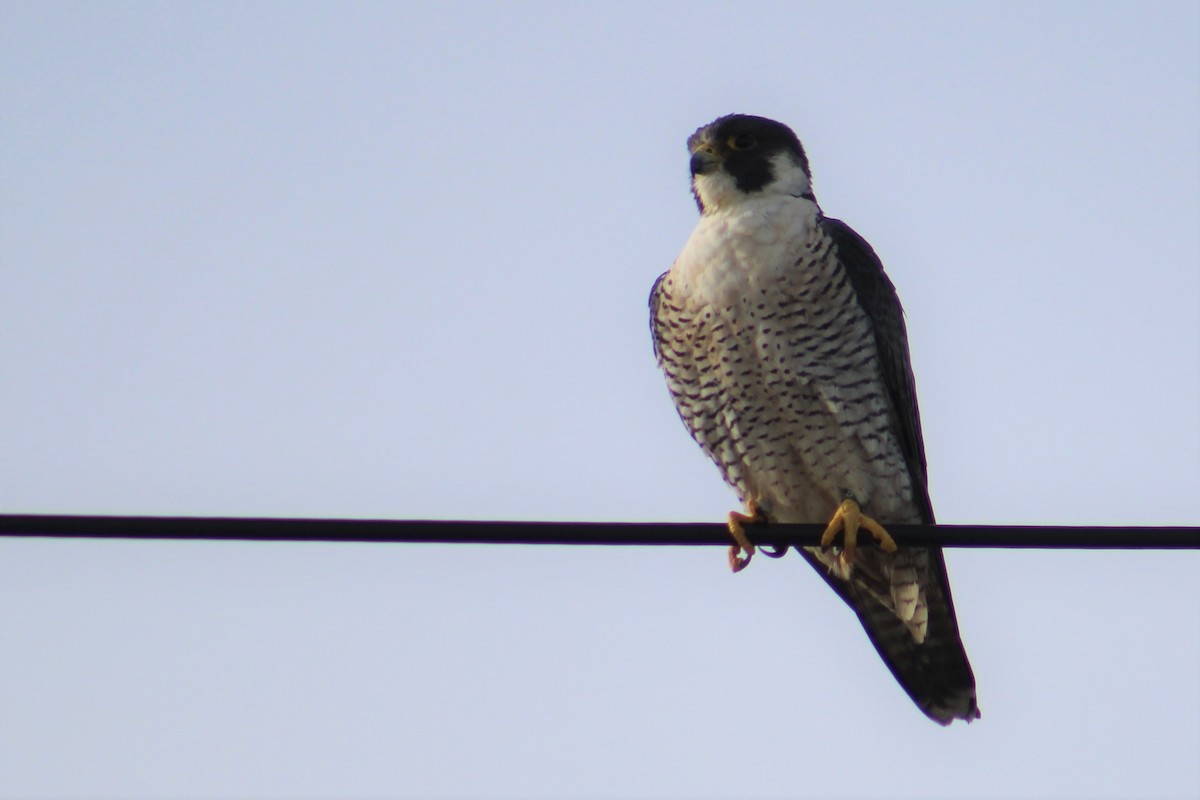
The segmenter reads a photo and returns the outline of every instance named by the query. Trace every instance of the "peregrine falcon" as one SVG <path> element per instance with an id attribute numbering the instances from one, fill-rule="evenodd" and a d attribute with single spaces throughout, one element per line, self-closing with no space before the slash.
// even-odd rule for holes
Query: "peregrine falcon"
<path id="1" fill-rule="evenodd" d="M 845 223 L 825 216 L 814 198 L 807 155 L 791 128 L 760 116 L 728 115 L 700 128 L 688 140 L 693 193 L 702 216 L 678 258 L 653 286 L 650 301 L 654 351 L 682 421 L 739 496 L 747 513 L 730 513 L 730 563 L 736 573 L 755 552 L 742 527 L 749 523 L 828 523 L 821 547 L 798 548 L 800 553 L 856 613 L 875 647 L 902 687 L 925 714 L 941 724 L 978 718 L 974 677 L 960 639 L 941 548 L 897 546 L 884 525 L 935 522 L 927 487 L 925 456 L 902 309 L 893 286 L 872 247 Z M 879 542 L 879 547 L 857 547 L 860 526 Z"/>

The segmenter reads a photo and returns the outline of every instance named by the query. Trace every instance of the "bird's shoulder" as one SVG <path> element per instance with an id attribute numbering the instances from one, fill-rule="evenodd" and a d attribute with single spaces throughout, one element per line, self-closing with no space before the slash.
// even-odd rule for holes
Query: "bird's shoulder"
<path id="1" fill-rule="evenodd" d="M 818 223 L 822 232 L 831 241 L 840 263 L 865 310 L 872 318 L 883 316 L 889 318 L 902 316 L 901 306 L 894 286 L 884 270 L 882 262 L 871 245 L 849 225 L 840 220 L 823 216 Z"/>

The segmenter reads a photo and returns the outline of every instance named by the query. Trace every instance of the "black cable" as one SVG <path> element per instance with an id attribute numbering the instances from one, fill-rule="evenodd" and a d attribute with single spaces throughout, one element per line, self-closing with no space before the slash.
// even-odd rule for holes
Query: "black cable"
<path id="1" fill-rule="evenodd" d="M 382 542 L 432 543 L 680 546 L 729 545 L 732 541 L 723 523 L 653 523 L 464 521 L 185 517 L 25 515 L 0 515 L 0 537 L 31 537 L 254 541 Z M 1121 549 L 1200 549 L 1200 527 L 1171 527 L 916 525 L 887 525 L 894 538 L 902 544 L 966 548 Z M 773 524 L 746 528 L 752 542 L 765 545 L 817 545 L 824 525 Z M 859 543 L 871 542 L 869 535 L 860 534 Z"/>

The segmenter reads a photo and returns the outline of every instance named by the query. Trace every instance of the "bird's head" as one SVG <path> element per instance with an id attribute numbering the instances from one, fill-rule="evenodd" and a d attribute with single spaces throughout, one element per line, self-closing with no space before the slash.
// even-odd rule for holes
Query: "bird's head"
<path id="1" fill-rule="evenodd" d="M 735 114 L 721 117 L 697 130 L 688 140 L 693 193 L 702 215 L 732 205 L 755 195 L 788 195 L 813 199 L 808 161 L 802 145 L 791 129 L 781 123 L 761 117 Z"/>

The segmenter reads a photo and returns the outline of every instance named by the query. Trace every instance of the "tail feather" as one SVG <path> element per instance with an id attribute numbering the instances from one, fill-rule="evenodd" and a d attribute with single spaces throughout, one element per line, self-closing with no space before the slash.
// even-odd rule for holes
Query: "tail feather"
<path id="1" fill-rule="evenodd" d="M 803 548 L 798 551 L 855 612 L 876 649 L 897 680 L 924 714 L 940 724 L 947 725 L 955 719 L 972 720 L 981 717 L 977 705 L 974 676 L 960 638 L 941 548 L 902 548 L 900 553 L 890 555 L 870 547 L 858 550 L 854 571 L 848 581 L 831 572 L 831 555 L 816 548 Z M 897 608 L 897 591 L 892 579 L 893 573 L 903 573 L 917 565 L 916 571 L 927 619 L 921 619 L 920 608 L 915 613 Z M 901 589 L 908 601 L 912 595 Z"/>

